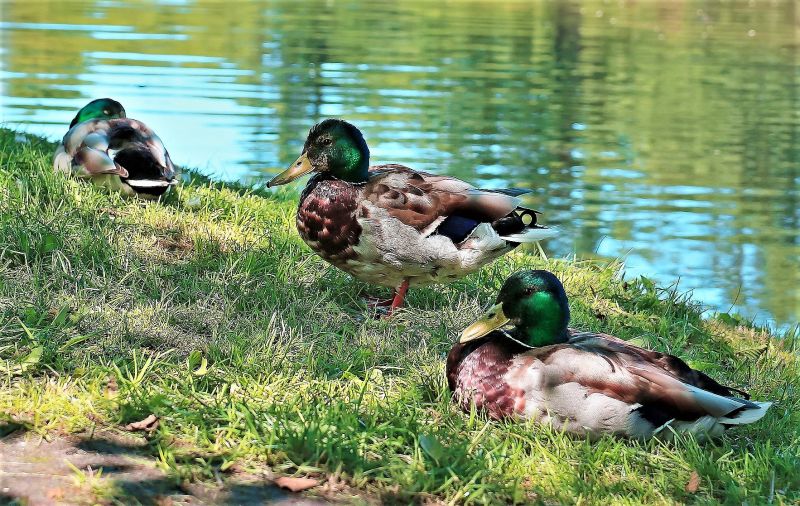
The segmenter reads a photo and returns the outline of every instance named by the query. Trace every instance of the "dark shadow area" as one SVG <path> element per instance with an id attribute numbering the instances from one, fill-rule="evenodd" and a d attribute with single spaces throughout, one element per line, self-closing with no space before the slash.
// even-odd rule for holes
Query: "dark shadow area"
<path id="1" fill-rule="evenodd" d="M 166 496 L 172 499 L 182 499 L 182 502 L 193 504 L 193 501 L 187 501 L 191 496 L 179 487 L 175 479 L 164 477 L 141 480 L 115 480 L 114 485 L 118 493 L 113 497 L 118 500 L 123 501 L 127 504 L 136 503 L 146 506 L 155 506 L 163 504 Z"/>
<path id="2" fill-rule="evenodd" d="M 327 501 L 316 499 L 306 498 L 298 494 L 290 493 L 283 490 L 273 484 L 259 483 L 254 483 L 250 484 L 239 484 L 233 485 L 224 492 L 225 496 L 223 496 L 218 504 L 231 505 L 254 505 L 258 504 L 295 505 L 300 506 L 309 505 L 327 504 Z"/>
<path id="3" fill-rule="evenodd" d="M 270 482 L 235 482 L 229 479 L 217 485 L 200 482 L 182 482 L 176 478 L 168 476 L 155 477 L 141 476 L 141 466 L 104 462 L 108 456 L 138 457 L 152 459 L 154 456 L 150 450 L 158 439 L 148 442 L 134 440 L 123 435 L 103 434 L 102 436 L 77 441 L 74 446 L 78 450 L 98 456 L 97 466 L 84 460 L 83 465 L 89 465 L 96 469 L 102 468 L 103 475 L 124 474 L 113 479 L 114 486 L 119 492 L 118 497 L 127 501 L 134 500 L 143 505 L 160 505 L 167 498 L 190 504 L 221 504 L 240 505 L 273 504 L 299 505 L 324 504 L 320 501 L 305 498 L 298 494 L 294 494 L 281 489 Z"/>
<path id="4" fill-rule="evenodd" d="M 102 438 L 83 439 L 76 443 L 75 447 L 81 450 L 92 453 L 112 454 L 117 455 L 146 455 L 148 446 L 147 442 L 138 442 L 132 441 L 126 442 L 121 439 L 115 441 L 104 437 Z"/>
<path id="5" fill-rule="evenodd" d="M 22 506 L 24 503 L 20 500 L 10 495 L 0 493 L 0 506 Z"/>
<path id="6" fill-rule="evenodd" d="M 23 424 L 18 423 L 10 421 L 4 421 L 0 423 L 0 439 L 10 436 L 14 435 L 17 431 L 21 431 L 25 428 Z"/>
<path id="7" fill-rule="evenodd" d="M 211 486 L 200 483 L 179 483 L 176 479 L 164 478 L 131 481 L 119 480 L 113 482 L 119 494 L 115 497 L 128 503 L 134 500 L 145 506 L 157 506 L 163 504 L 166 498 L 185 504 L 248 505 L 260 505 L 265 504 L 287 506 L 307 506 L 327 504 L 327 501 L 305 497 L 285 491 L 271 483 L 226 483 L 221 486 Z"/>

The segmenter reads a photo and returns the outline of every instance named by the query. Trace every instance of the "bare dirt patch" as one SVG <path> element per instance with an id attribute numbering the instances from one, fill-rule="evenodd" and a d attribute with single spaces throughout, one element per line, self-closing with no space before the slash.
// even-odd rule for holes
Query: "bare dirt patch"
<path id="1" fill-rule="evenodd" d="M 271 481 L 252 476 L 220 477 L 217 484 L 183 483 L 170 477 L 156 466 L 155 460 L 144 452 L 147 443 L 144 439 L 110 432 L 88 435 L 53 436 L 46 440 L 35 433 L 18 430 L 0 439 L 0 505 L 17 504 L 30 506 L 47 505 L 75 505 L 113 503 L 155 505 L 197 505 L 210 504 L 243 505 L 266 504 L 286 506 L 299 506 L 327 504 L 321 500 L 287 492 L 279 488 Z"/>

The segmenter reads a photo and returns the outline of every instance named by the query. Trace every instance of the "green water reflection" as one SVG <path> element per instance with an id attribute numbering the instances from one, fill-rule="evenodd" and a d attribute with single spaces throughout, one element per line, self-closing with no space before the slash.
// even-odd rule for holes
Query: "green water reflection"
<path id="1" fill-rule="evenodd" d="M 530 202 L 547 212 L 544 219 L 563 228 L 562 237 L 546 245 L 556 255 L 626 257 L 629 276 L 645 273 L 666 283 L 681 278 L 680 286 L 716 310 L 735 309 L 759 320 L 791 325 L 800 315 L 799 161 L 798 54 L 799 7 L 791 2 L 392 2 L 363 4 L 356 2 L 121 2 L 100 0 L 89 2 L 6 1 L 0 4 L 0 122 L 57 138 L 76 109 L 92 97 L 109 95 L 123 101 L 131 116 L 145 120 L 160 133 L 177 163 L 196 166 L 222 178 L 258 181 L 296 158 L 308 127 L 320 117 L 343 116 L 363 128 L 376 161 L 397 161 L 462 177 L 485 186 L 516 185 L 537 189 Z"/>

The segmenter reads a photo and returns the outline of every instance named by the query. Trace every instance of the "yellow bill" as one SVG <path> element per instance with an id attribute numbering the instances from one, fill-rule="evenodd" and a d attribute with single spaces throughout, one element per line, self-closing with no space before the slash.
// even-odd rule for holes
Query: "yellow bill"
<path id="1" fill-rule="evenodd" d="M 468 327 L 463 331 L 459 342 L 463 343 L 480 338 L 497 329 L 502 327 L 510 321 L 508 317 L 504 314 L 502 307 L 502 303 L 498 303 L 490 308 L 483 317 Z"/>
<path id="2" fill-rule="evenodd" d="M 267 187 L 282 185 L 293 181 L 313 171 L 313 167 L 305 152 L 290 166 L 290 167 L 270 180 L 267 184 Z"/>

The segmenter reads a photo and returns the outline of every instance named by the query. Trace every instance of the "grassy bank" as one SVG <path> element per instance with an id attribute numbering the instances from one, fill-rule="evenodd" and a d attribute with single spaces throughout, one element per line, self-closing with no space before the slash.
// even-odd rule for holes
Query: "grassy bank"
<path id="1" fill-rule="evenodd" d="M 643 280 L 619 283 L 616 267 L 542 259 L 519 252 L 453 285 L 410 291 L 407 308 L 390 321 L 371 320 L 359 296 L 376 292 L 314 257 L 297 236 L 294 225 L 295 196 L 287 193 L 264 195 L 196 180 L 156 204 L 126 200 L 50 172 L 51 143 L 0 131 L 0 415 L 8 425 L 46 434 L 119 428 L 155 413 L 161 422 L 149 436 L 149 452 L 176 481 L 206 480 L 243 470 L 326 477 L 333 476 L 368 499 L 390 502 L 519 502 L 650 503 L 710 502 L 787 503 L 800 501 L 800 371 L 795 338 L 776 339 L 727 316 L 706 321 L 687 298 Z M 607 438 L 590 443 L 530 424 L 499 423 L 459 413 L 450 403 L 442 361 L 458 332 L 475 317 L 510 272 L 523 266 L 547 267 L 562 278 L 572 299 L 573 325 L 608 332 L 678 355 L 727 383 L 750 391 L 755 399 L 778 401 L 763 421 L 734 431 L 711 445 L 680 438 L 674 443 L 624 441 Z M 97 495 L 103 501 L 124 500 L 111 481 Z M 687 486 L 693 471 L 701 477 L 697 489 Z"/>

